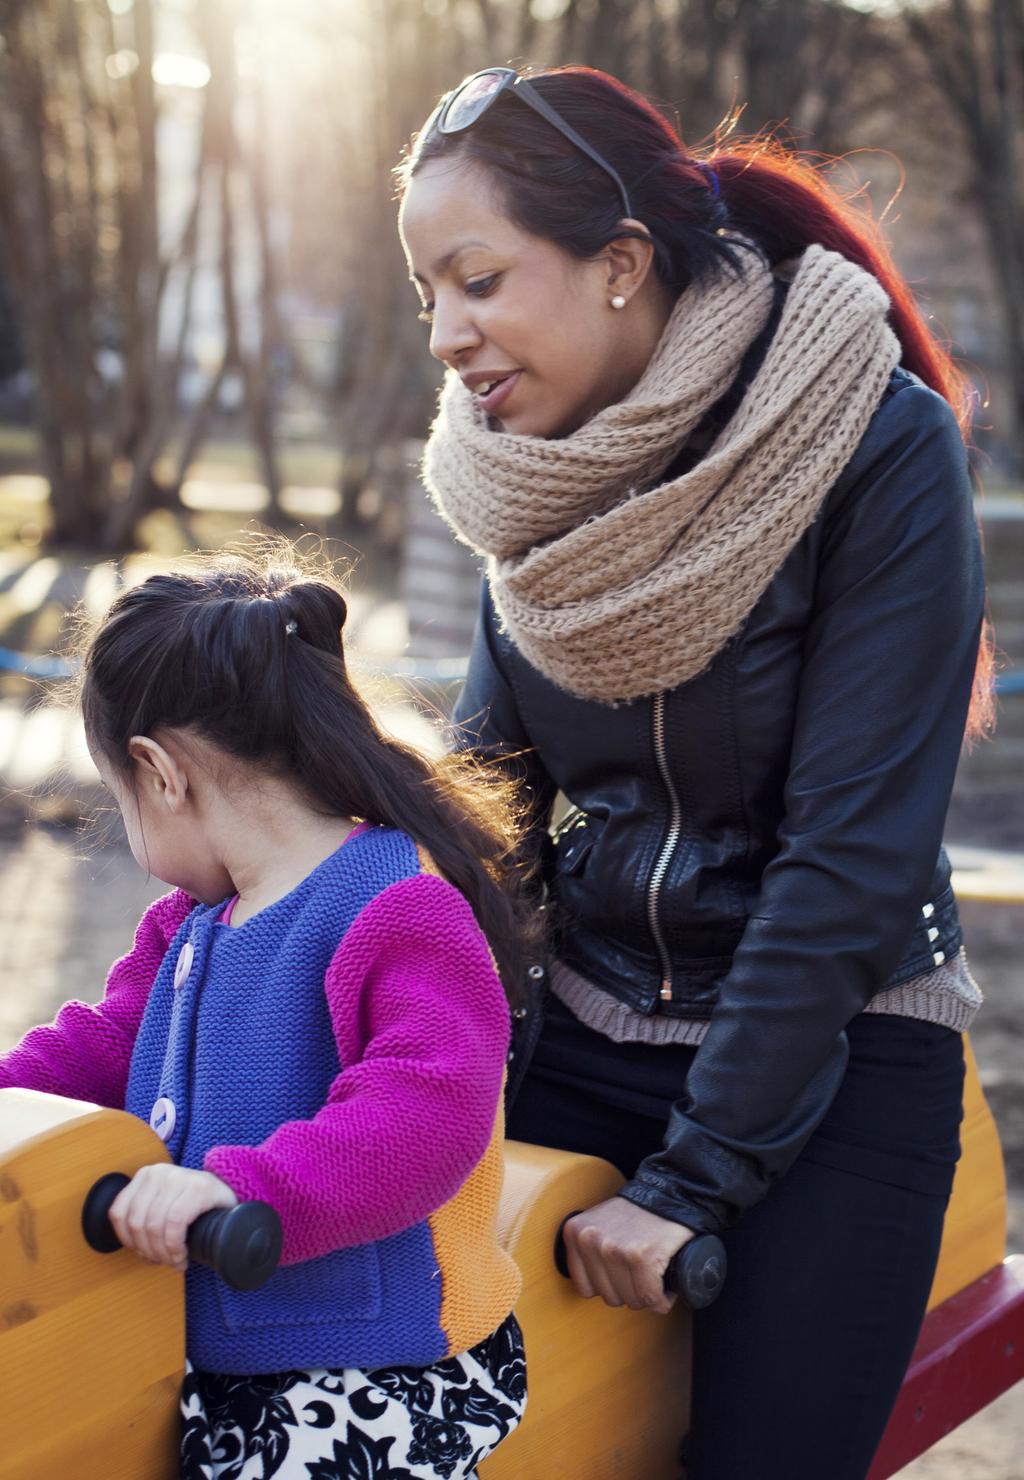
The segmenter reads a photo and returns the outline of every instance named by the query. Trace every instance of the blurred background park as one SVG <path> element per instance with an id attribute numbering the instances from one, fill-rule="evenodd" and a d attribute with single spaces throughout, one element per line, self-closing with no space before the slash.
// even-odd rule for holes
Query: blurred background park
<path id="1" fill-rule="evenodd" d="M 94 996 L 158 883 L 142 878 L 118 839 L 98 845 L 95 778 L 74 719 L 51 701 L 39 680 L 64 671 L 70 611 L 100 612 L 121 584 L 183 549 L 216 546 L 254 527 L 314 538 L 351 567 L 354 635 L 366 664 L 385 668 L 405 686 L 386 701 L 387 722 L 437 744 L 422 698 L 444 707 L 471 635 L 480 572 L 429 509 L 415 470 L 439 383 L 397 240 L 391 167 L 442 91 L 482 65 L 576 62 L 610 70 L 661 104 L 692 147 L 770 128 L 789 145 L 823 156 L 840 186 L 883 221 L 895 259 L 977 390 L 972 454 L 1000 660 L 1000 713 L 996 735 L 963 759 L 947 833 L 964 893 L 965 928 L 975 972 L 990 999 L 973 1035 L 1009 1162 L 1014 1244 L 1024 1247 L 1024 986 L 1020 966 L 1024 905 L 1011 902 L 1024 870 L 1024 491 L 1024 2 L 1010 0 L 287 0 L 0 0 L 0 1050 L 69 995 Z M 916 1476 L 1024 1480 L 1024 1400 L 1012 1394 L 912 1468 Z"/>

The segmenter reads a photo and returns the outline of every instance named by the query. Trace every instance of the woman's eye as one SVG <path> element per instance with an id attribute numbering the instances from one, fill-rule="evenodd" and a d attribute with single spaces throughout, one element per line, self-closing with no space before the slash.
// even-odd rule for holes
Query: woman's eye
<path id="1" fill-rule="evenodd" d="M 465 291 L 468 295 L 480 298 L 485 297 L 493 290 L 498 281 L 500 274 L 493 274 L 482 279 L 470 281 L 465 284 Z M 416 317 L 421 321 L 429 325 L 433 323 L 434 303 L 424 303 Z"/>

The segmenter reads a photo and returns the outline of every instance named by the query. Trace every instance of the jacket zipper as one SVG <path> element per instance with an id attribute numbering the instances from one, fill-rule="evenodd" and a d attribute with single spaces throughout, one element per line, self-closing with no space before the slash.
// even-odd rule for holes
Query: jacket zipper
<path id="1" fill-rule="evenodd" d="M 664 1002 L 672 999 L 672 976 L 671 959 L 659 924 L 659 904 L 660 894 L 667 872 L 681 835 L 681 806 L 668 766 L 665 739 L 665 711 L 666 695 L 664 691 L 655 695 L 653 713 L 653 733 L 655 752 L 659 772 L 670 802 L 670 821 L 668 834 L 656 860 L 648 885 L 647 898 L 647 912 L 649 927 L 657 949 L 662 971 L 660 997 Z"/>

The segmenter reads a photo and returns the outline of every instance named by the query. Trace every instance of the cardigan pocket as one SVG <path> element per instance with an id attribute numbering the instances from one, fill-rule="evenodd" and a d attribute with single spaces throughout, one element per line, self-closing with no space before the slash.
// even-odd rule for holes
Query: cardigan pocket
<path id="1" fill-rule="evenodd" d="M 222 1318 L 228 1331 L 236 1334 L 264 1327 L 334 1325 L 340 1322 L 375 1320 L 382 1311 L 382 1282 L 379 1253 L 373 1244 L 365 1244 L 341 1249 L 316 1259 L 299 1262 L 280 1269 L 257 1291 L 236 1291 L 219 1279 L 215 1283 Z"/>

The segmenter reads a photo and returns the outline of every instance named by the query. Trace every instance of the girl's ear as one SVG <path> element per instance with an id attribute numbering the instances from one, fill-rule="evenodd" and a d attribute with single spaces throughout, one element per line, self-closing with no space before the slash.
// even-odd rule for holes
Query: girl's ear
<path id="1" fill-rule="evenodd" d="M 188 777 L 181 765 L 163 746 L 146 736 L 132 736 L 128 743 L 128 754 L 137 769 L 140 786 L 164 805 L 170 813 L 177 815 L 184 809 L 188 793 Z"/>

